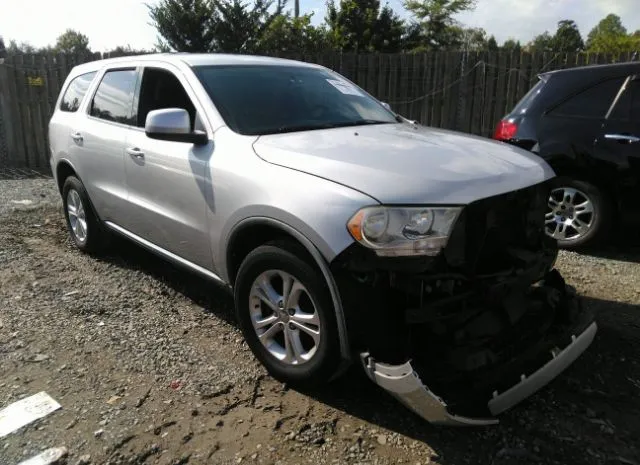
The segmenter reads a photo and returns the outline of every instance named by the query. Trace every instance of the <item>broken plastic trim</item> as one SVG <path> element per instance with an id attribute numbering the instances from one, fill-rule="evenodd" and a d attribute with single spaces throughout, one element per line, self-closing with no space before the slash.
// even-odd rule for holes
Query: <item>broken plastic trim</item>
<path id="1" fill-rule="evenodd" d="M 408 408 L 430 423 L 453 426 L 481 426 L 497 424 L 498 419 L 477 419 L 458 416 L 450 413 L 445 402 L 431 391 L 421 381 L 417 373 L 413 370 L 410 361 L 400 365 L 390 365 L 376 362 L 368 353 L 362 353 L 361 357 L 367 374 L 371 380 L 391 394 Z"/>
<path id="2" fill-rule="evenodd" d="M 445 401 L 437 396 L 424 385 L 412 367 L 410 360 L 400 365 L 391 365 L 377 362 L 367 353 L 362 353 L 361 358 L 367 374 L 371 380 L 386 390 L 412 411 L 431 423 L 452 426 L 483 426 L 497 424 L 499 419 L 493 418 L 471 418 L 458 416 L 449 412 Z M 493 397 L 488 402 L 489 411 L 494 415 L 502 413 L 520 402 L 539 390 L 556 377 L 577 359 L 589 346 L 593 340 L 597 331 L 597 325 L 594 321 L 578 336 L 572 336 L 572 342 L 562 350 L 553 350 L 551 354 L 553 358 L 547 363 L 529 376 L 522 374 L 520 382 L 501 394 L 494 392 Z"/>
<path id="3" fill-rule="evenodd" d="M 597 331 L 597 324 L 593 322 L 577 337 L 573 334 L 571 343 L 562 350 L 555 348 L 551 351 L 552 359 L 539 369 L 529 376 L 521 375 L 521 381 L 501 394 L 494 392 L 493 397 L 488 404 L 488 408 L 493 415 L 497 415 L 509 409 L 521 401 L 525 399 L 547 384 L 555 378 L 578 358 L 591 344 Z"/>

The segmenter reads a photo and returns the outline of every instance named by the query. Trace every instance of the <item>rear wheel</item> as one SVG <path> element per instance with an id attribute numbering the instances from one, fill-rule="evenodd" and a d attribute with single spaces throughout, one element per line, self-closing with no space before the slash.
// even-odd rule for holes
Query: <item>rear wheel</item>
<path id="1" fill-rule="evenodd" d="M 95 214 L 86 191 L 81 181 L 74 176 L 69 176 L 64 183 L 62 191 L 63 203 L 65 215 L 70 237 L 74 243 L 81 251 L 89 253 L 96 253 L 103 249 L 108 241 L 107 234 L 99 219 Z"/>
<path id="2" fill-rule="evenodd" d="M 255 355 L 273 376 L 283 381 L 299 386 L 306 387 L 326 382 L 335 372 L 339 365 L 339 345 L 336 321 L 332 301 L 323 277 L 313 266 L 302 259 L 304 255 L 295 251 L 289 244 L 262 245 L 250 253 L 243 262 L 238 273 L 235 288 L 235 301 L 237 317 L 246 340 Z"/>
<path id="3" fill-rule="evenodd" d="M 548 200 L 548 208 L 545 219 L 546 233 L 556 239 L 560 247 L 568 249 L 591 245 L 605 237 L 610 227 L 612 216 L 611 206 L 605 193 L 598 187 L 586 181 L 579 180 L 561 176 L 554 184 Z"/>

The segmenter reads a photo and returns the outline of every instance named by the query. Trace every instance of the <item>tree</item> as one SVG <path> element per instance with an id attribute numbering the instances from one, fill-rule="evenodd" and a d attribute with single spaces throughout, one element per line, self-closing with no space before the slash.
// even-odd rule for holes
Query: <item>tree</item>
<path id="1" fill-rule="evenodd" d="M 637 46 L 634 36 L 627 34 L 627 30 L 623 25 L 619 16 L 613 14 L 609 14 L 596 25 L 590 32 L 587 39 L 586 46 L 589 52 L 594 52 L 617 53 L 631 51 Z"/>
<path id="2" fill-rule="evenodd" d="M 495 36 L 491 35 L 488 40 L 487 43 L 487 50 L 490 51 L 498 51 L 499 49 L 498 43 L 497 42 Z"/>
<path id="3" fill-rule="evenodd" d="M 156 51 L 150 51 L 143 49 L 136 49 L 132 48 L 130 44 L 123 46 L 118 46 L 111 50 L 106 53 L 111 57 L 138 55 L 153 53 Z"/>
<path id="4" fill-rule="evenodd" d="M 213 0 L 215 8 L 214 33 L 214 47 L 215 51 L 236 53 L 240 52 L 247 53 L 254 53 L 259 52 L 258 44 L 262 36 L 274 20 L 281 15 L 284 4 L 279 2 L 274 11 L 270 12 L 273 2 L 269 0 L 255 0 L 251 8 L 240 0 Z"/>
<path id="5" fill-rule="evenodd" d="M 388 5 L 381 9 L 379 0 L 341 0 L 338 6 L 331 0 L 327 6 L 327 15 L 326 19 L 329 29 L 329 37 L 333 46 L 341 50 L 358 52 L 369 51 L 383 51 L 387 52 L 400 51 L 404 29 L 404 23 Z"/>
<path id="6" fill-rule="evenodd" d="M 404 0 L 404 6 L 417 20 L 421 24 L 425 45 L 428 49 L 442 49 L 458 47 L 461 42 L 461 29 L 453 16 L 461 12 L 475 8 L 476 0 Z"/>
<path id="7" fill-rule="evenodd" d="M 58 37 L 54 49 L 56 52 L 71 53 L 90 53 L 89 44 L 89 39 L 86 35 L 68 28 L 65 32 Z"/>
<path id="8" fill-rule="evenodd" d="M 462 28 L 460 33 L 461 49 L 465 51 L 480 51 L 488 49 L 488 43 L 487 34 L 485 30 L 481 28 Z"/>
<path id="9" fill-rule="evenodd" d="M 584 43 L 577 25 L 573 20 L 560 20 L 558 24 L 557 30 L 552 40 L 552 47 L 554 51 L 565 53 L 574 53 L 584 49 Z"/>
<path id="10" fill-rule="evenodd" d="M 554 38 L 547 30 L 545 32 L 534 37 L 532 41 L 527 44 L 527 49 L 532 52 L 543 52 L 552 51 L 554 43 Z M 506 42 L 505 47 L 506 49 Z"/>
<path id="11" fill-rule="evenodd" d="M 25 54 L 29 54 L 36 53 L 36 48 L 28 42 L 22 42 L 18 43 L 14 40 L 10 40 L 9 45 L 6 50 L 8 55 Z"/>
<path id="12" fill-rule="evenodd" d="M 7 54 L 6 47 L 2 36 L 0 36 L 0 58 L 5 58 Z"/>
<path id="13" fill-rule="evenodd" d="M 215 8 L 212 2 L 208 0 L 162 0 L 155 6 L 149 6 L 149 11 L 152 23 L 164 41 L 159 40 L 159 46 L 163 48 L 167 46 L 176 51 L 189 52 L 208 52 L 213 51 L 216 21 Z"/>
<path id="14" fill-rule="evenodd" d="M 285 2 L 280 0 L 274 9 L 271 0 L 255 0 L 251 6 L 240 0 L 163 0 L 156 6 L 150 7 L 150 16 L 161 37 L 158 47 L 163 48 L 168 47 L 176 51 L 197 52 L 234 52 L 253 53 L 257 51 L 261 36 L 267 30 L 274 19 L 281 15 Z"/>
<path id="15" fill-rule="evenodd" d="M 515 40 L 511 38 L 507 40 L 503 43 L 502 49 L 505 51 L 511 52 L 515 52 L 519 53 L 521 50 L 521 45 L 520 41 L 515 41 Z"/>
<path id="16" fill-rule="evenodd" d="M 311 24 L 312 14 L 304 15 L 298 18 L 288 15 L 281 15 L 274 19 L 266 29 L 258 41 L 257 48 L 261 53 L 270 54 L 277 54 L 291 52 L 300 52 L 313 53 L 320 52 L 329 48 L 327 32 L 323 27 L 316 27 Z"/>

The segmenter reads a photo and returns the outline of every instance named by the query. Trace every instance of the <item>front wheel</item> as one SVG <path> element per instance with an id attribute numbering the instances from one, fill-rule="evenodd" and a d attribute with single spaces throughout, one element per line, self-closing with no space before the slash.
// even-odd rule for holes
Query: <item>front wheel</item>
<path id="1" fill-rule="evenodd" d="M 339 364 L 339 345 L 336 320 L 331 298 L 323 277 L 316 269 L 300 257 L 305 255 L 295 252 L 295 246 L 279 244 L 261 246 L 252 251 L 243 262 L 238 273 L 235 288 L 235 302 L 237 317 L 245 338 L 254 354 L 274 377 L 297 386 L 308 387 L 326 382 L 337 371 Z"/>
<path id="2" fill-rule="evenodd" d="M 547 234 L 557 240 L 559 247 L 569 249 L 590 245 L 605 237 L 609 229 L 612 217 L 611 205 L 605 193 L 598 187 L 588 182 L 561 176 L 555 181 L 549 197 L 545 223 Z"/>

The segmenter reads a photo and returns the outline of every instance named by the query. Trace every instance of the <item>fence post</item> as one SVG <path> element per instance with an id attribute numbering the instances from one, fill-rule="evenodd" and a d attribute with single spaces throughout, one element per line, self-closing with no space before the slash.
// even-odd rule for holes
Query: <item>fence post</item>
<path id="1" fill-rule="evenodd" d="M 455 130 L 459 131 L 463 130 L 463 121 L 465 113 L 465 107 L 467 103 L 467 88 L 468 76 L 465 76 L 469 52 L 466 49 L 461 55 L 460 74 L 458 101 L 456 106 L 455 125 Z"/>
<path id="2" fill-rule="evenodd" d="M 16 153 L 13 123 L 11 111 L 11 102 L 12 94 L 8 91 L 9 85 L 8 68 L 2 59 L 0 63 L 0 122 L 3 124 L 0 124 L 0 161 L 5 165 L 5 160 L 10 160 Z M 1 150 L 4 145 L 5 153 Z"/>

